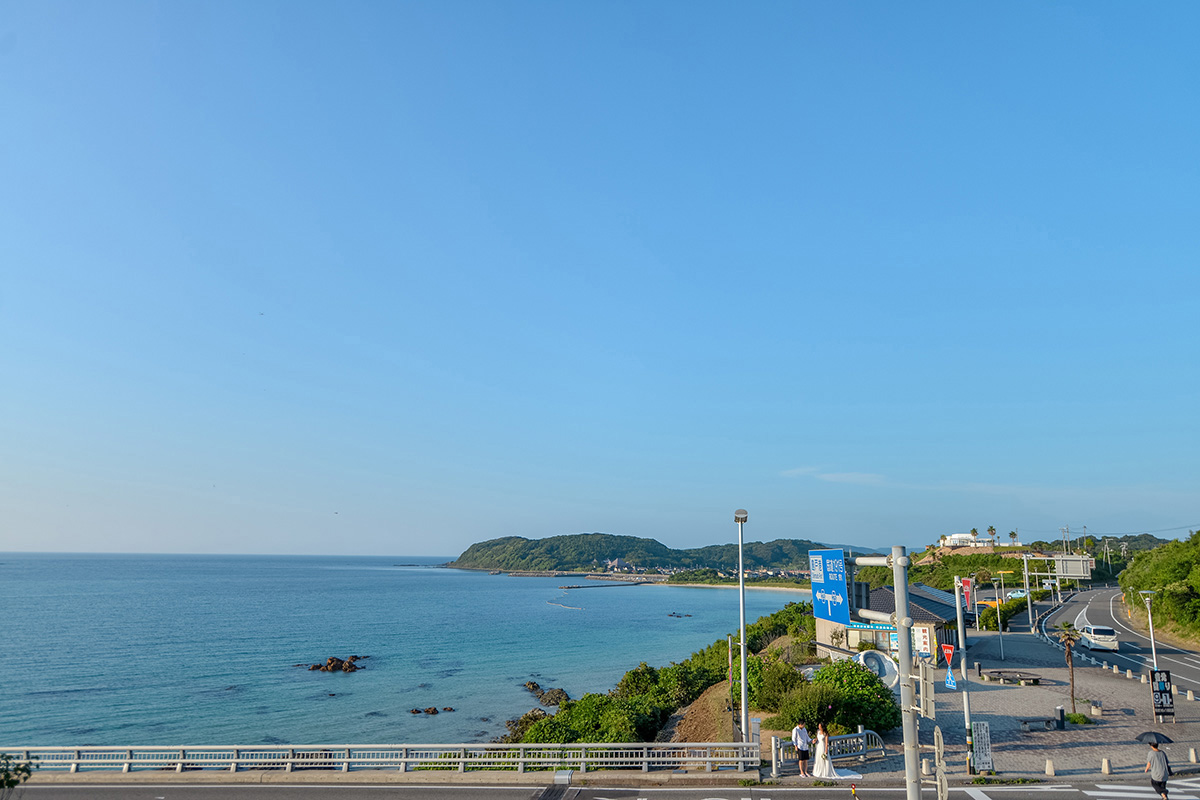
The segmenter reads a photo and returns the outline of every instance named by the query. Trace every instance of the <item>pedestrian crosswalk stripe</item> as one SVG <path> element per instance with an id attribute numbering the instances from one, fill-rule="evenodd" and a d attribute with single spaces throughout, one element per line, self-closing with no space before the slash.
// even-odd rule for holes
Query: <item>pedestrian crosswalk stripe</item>
<path id="1" fill-rule="evenodd" d="M 1083 790 L 1084 795 L 1112 800 L 1123 798 L 1130 800 L 1136 800 L 1136 798 L 1147 798 L 1151 800 L 1160 796 L 1150 786 L 1139 786 L 1115 784 L 1097 784 L 1097 790 Z M 1197 796 L 1176 793 L 1170 783 L 1168 789 L 1171 800 L 1200 800 Z"/>

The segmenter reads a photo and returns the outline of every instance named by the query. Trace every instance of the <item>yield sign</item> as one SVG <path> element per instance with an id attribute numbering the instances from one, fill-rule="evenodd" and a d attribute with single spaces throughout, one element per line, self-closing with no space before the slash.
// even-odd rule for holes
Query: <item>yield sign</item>
<path id="1" fill-rule="evenodd" d="M 954 644 L 942 644 L 941 646 L 948 668 L 951 664 L 955 648 Z"/>

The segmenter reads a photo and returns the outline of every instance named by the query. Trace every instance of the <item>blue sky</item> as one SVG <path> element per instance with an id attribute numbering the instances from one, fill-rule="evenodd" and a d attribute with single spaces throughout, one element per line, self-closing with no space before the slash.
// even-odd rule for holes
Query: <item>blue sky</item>
<path id="1" fill-rule="evenodd" d="M 873 546 L 925 544 L 941 534 L 991 526 L 1054 539 L 1060 526 L 1117 534 L 1200 525 L 1197 417 L 1200 178 L 1196 4 L 1022 3 L 1018 4 L 289 2 L 2 2 L 0 10 L 0 550 L 456 554 L 475 540 L 602 531 L 690 547 L 736 540 L 733 509 L 748 508 L 747 539 L 801 538 Z"/>

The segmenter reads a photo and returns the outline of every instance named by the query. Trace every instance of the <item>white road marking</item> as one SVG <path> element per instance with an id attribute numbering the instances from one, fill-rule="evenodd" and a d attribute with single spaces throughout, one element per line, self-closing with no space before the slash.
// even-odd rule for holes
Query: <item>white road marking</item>
<path id="1" fill-rule="evenodd" d="M 1077 629 L 1081 629 L 1089 624 L 1087 618 L 1087 607 L 1085 606 L 1076 617 L 1073 626 Z"/>
<path id="2" fill-rule="evenodd" d="M 1112 787 L 1100 789 L 1096 791 L 1082 790 L 1084 794 L 1095 797 L 1112 798 L 1155 798 L 1159 796 L 1150 786 L 1140 786 L 1116 784 L 1097 784 L 1097 787 Z M 1195 796 L 1172 792 L 1169 784 L 1168 789 L 1170 796 L 1176 800 L 1197 800 Z"/>

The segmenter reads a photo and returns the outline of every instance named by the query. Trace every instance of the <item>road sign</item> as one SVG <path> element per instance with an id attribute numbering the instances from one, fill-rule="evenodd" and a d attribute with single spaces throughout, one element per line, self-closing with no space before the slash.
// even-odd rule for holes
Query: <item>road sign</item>
<path id="1" fill-rule="evenodd" d="M 954 676 L 952 671 L 948 666 L 945 682 L 945 686 L 950 689 L 955 690 L 957 689 L 957 684 Z"/>
<path id="2" fill-rule="evenodd" d="M 1091 579 L 1091 573 L 1090 558 L 1086 556 L 1066 555 L 1062 555 L 1054 557 L 1055 573 L 1058 578 L 1078 579 Z"/>
<path id="3" fill-rule="evenodd" d="M 953 644 L 944 643 L 941 646 L 948 668 L 952 665 L 952 661 L 955 648 Z"/>
<path id="4" fill-rule="evenodd" d="M 918 671 L 918 682 L 919 693 L 917 710 L 920 715 L 931 720 L 936 718 L 934 686 L 934 668 L 926 662 L 922 661 L 916 664 Z"/>
<path id="5" fill-rule="evenodd" d="M 1174 716 L 1174 706 L 1170 670 L 1151 670 L 1151 683 L 1154 712 L 1157 717 Z"/>
<path id="6" fill-rule="evenodd" d="M 844 550 L 809 550 L 810 573 L 814 611 L 814 617 L 845 625 L 850 623 L 846 578 Z"/>
<path id="7" fill-rule="evenodd" d="M 994 769 L 992 758 L 990 735 L 990 727 L 988 722 L 977 721 L 972 723 L 972 732 L 974 764 L 977 770 L 981 772 L 990 771 Z"/>

